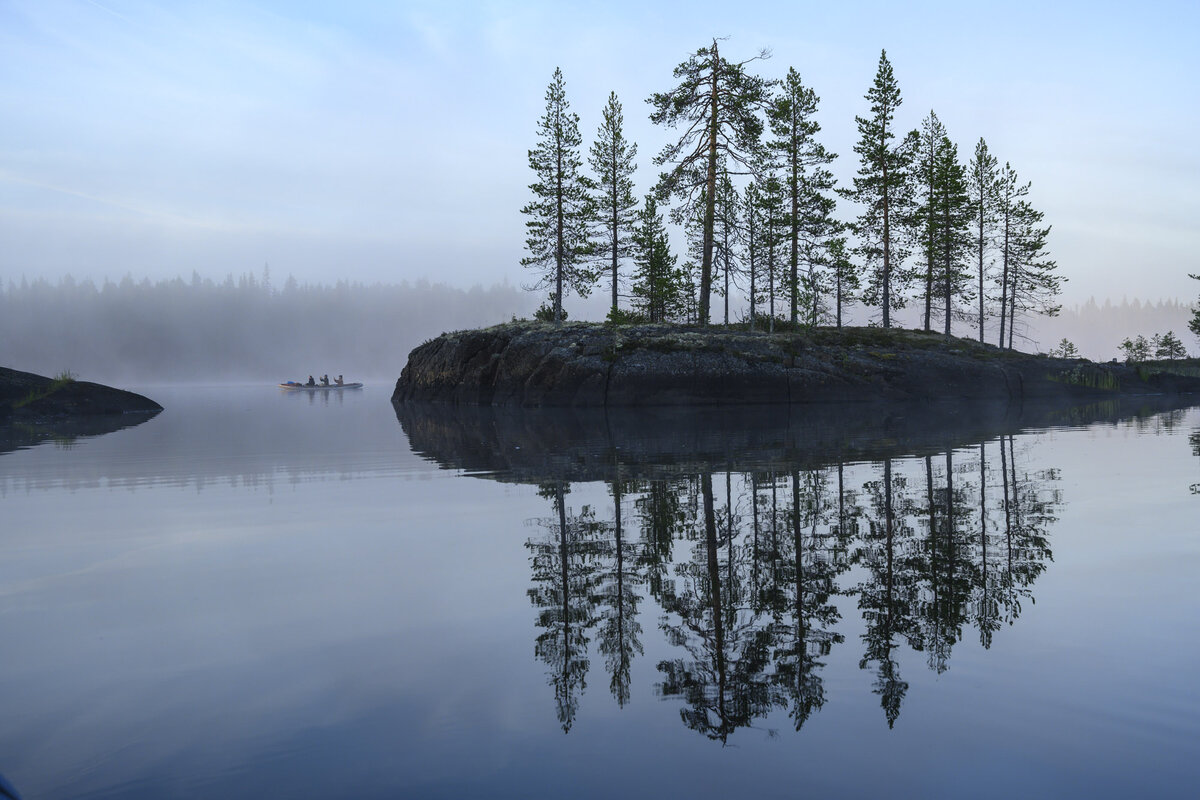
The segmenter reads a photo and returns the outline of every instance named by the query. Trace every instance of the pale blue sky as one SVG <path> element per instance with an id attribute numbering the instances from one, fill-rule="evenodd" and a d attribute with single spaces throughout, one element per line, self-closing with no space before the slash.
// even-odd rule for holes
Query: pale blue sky
<path id="1" fill-rule="evenodd" d="M 882 47 L 887 48 L 905 99 L 899 122 L 913 128 L 934 108 L 965 155 L 981 135 L 1033 185 L 1032 198 L 1054 226 L 1051 249 L 1069 279 L 1067 303 L 1098 297 L 1193 297 L 1197 288 L 1185 273 L 1198 271 L 1200 89 L 1197 3 L 998 3 L 505 3 L 141 2 L 125 0 L 0 0 L 0 277 L 162 277 L 257 272 L 268 262 L 277 281 L 290 273 L 301 281 L 433 279 L 456 284 L 522 282 L 523 217 L 531 177 L 526 159 L 551 73 L 559 65 L 589 143 L 610 89 L 624 102 L 628 133 L 641 146 L 637 191 L 646 192 L 656 172 L 650 161 L 669 135 L 647 122 L 645 98 L 672 86 L 672 67 L 716 34 L 731 57 L 748 57 L 764 46 L 774 52 L 759 72 L 777 78 L 793 65 L 822 98 L 819 116 L 841 181 L 853 175 L 855 126 Z"/>

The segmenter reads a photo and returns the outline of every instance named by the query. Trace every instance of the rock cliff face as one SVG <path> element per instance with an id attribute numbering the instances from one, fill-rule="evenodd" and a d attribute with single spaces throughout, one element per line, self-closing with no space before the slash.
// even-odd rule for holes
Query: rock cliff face
<path id="1" fill-rule="evenodd" d="M 0 367 L 0 419 L 42 419 L 120 414 L 142 412 L 151 413 L 161 411 L 162 407 L 156 402 L 138 394 L 90 382 L 73 380 L 61 381 L 25 372 Z"/>
<path id="2" fill-rule="evenodd" d="M 1012 353 L 975 342 L 912 331 L 861 328 L 775 335 L 670 326 L 611 327 L 592 323 L 543 324 L 522 322 L 443 335 L 413 350 L 396 386 L 392 402 L 429 401 L 479 405 L 569 407 L 880 402 L 955 399 L 1005 401 L 1056 397 L 1077 398 L 1200 391 L 1200 378 L 1126 366 Z"/>

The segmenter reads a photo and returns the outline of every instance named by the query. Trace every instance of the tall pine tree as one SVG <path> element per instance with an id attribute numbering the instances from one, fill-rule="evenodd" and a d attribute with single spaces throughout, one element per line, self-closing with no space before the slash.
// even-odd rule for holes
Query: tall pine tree
<path id="1" fill-rule="evenodd" d="M 531 288 L 553 287 L 553 321 L 561 324 L 563 292 L 570 289 L 585 297 L 592 287 L 594 276 L 588 267 L 587 257 L 594 251 L 590 240 L 590 223 L 594 215 L 591 199 L 592 182 L 579 171 L 582 166 L 580 151 L 582 141 L 578 128 L 578 116 L 570 111 L 561 70 L 557 68 L 546 92 L 546 113 L 538 122 L 538 142 L 535 149 L 528 151 L 529 163 L 537 178 L 529 187 L 535 199 L 521 210 L 528 216 L 526 223 L 528 255 L 520 263 L 541 273 Z"/>
<path id="2" fill-rule="evenodd" d="M 919 143 L 914 162 L 914 174 L 918 183 L 921 203 L 913 218 L 916 239 L 920 245 L 925 264 L 924 273 L 924 305 L 923 330 L 931 331 L 931 314 L 935 291 L 934 278 L 938 259 L 935 233 L 937 208 L 935 197 L 937 189 L 935 175 L 939 149 L 947 130 L 932 109 L 923 121 L 917 137 Z"/>
<path id="3" fill-rule="evenodd" d="M 784 253 L 786 238 L 785 190 L 782 183 L 776 175 L 768 174 L 763 181 L 759 190 L 758 205 L 760 211 L 761 229 L 760 239 L 765 257 L 762 265 L 767 284 L 767 297 L 769 320 L 769 331 L 774 333 L 776 317 L 775 304 L 777 289 L 782 283 L 783 268 L 785 264 Z"/>
<path id="4" fill-rule="evenodd" d="M 718 291 L 722 298 L 724 308 L 723 321 L 726 326 L 730 321 L 731 282 L 738 271 L 737 255 L 739 238 L 741 233 L 741 200 L 728 173 L 723 164 L 719 177 L 716 201 L 714 208 L 714 266 L 719 269 L 722 277 L 722 285 Z"/>
<path id="5" fill-rule="evenodd" d="M 871 118 L 855 117 L 860 139 L 854 150 L 860 157 L 859 172 L 845 196 L 864 207 L 852 227 L 858 241 L 857 250 L 867 271 L 868 282 L 863 301 L 881 307 L 883 327 L 891 327 L 891 309 L 903 307 L 905 277 L 901 269 L 908 252 L 902 245 L 901 225 L 906 219 L 912 204 L 911 165 L 915 142 L 912 136 L 895 143 L 895 113 L 903 101 L 891 66 L 883 50 L 874 82 L 864 97 L 870 102 Z"/>
<path id="6" fill-rule="evenodd" d="M 627 141 L 623 133 L 623 116 L 621 104 L 613 91 L 603 111 L 602 122 L 590 152 L 589 163 L 596 176 L 598 190 L 594 201 L 601 229 L 596 245 L 598 259 L 611 270 L 611 316 L 615 321 L 618 311 L 620 261 L 630 256 L 632 230 L 637 218 L 637 202 L 634 197 L 632 176 L 636 169 L 637 144 Z"/>
<path id="7" fill-rule="evenodd" d="M 1034 208 L 1026 199 L 1017 203 L 1014 213 L 1016 240 L 1014 249 L 1014 257 L 1010 263 L 1011 288 L 1009 294 L 1009 349 L 1013 349 L 1013 327 L 1018 314 L 1024 312 L 1034 313 L 1054 317 L 1061 311 L 1061 304 L 1055 302 L 1065 279 L 1057 273 L 1057 263 L 1048 256 L 1048 240 L 1051 228 L 1043 225 L 1044 213 Z"/>
<path id="8" fill-rule="evenodd" d="M 810 254 L 830 231 L 833 203 L 830 193 L 834 184 L 832 173 L 826 166 L 837 157 L 828 151 L 815 138 L 821 127 L 815 118 L 819 98 L 813 90 L 803 85 L 799 74 L 794 68 L 790 68 L 782 83 L 780 94 L 772 100 L 767 109 L 767 117 L 771 132 L 777 138 L 768 143 L 781 168 L 788 203 L 787 222 L 790 248 L 788 282 L 790 301 L 790 320 L 794 325 L 798 319 L 800 300 L 799 262 L 805 243 Z M 809 284 L 813 283 L 812 259 L 810 257 Z M 815 287 L 810 285 L 809 290 L 815 303 Z"/>
<path id="9" fill-rule="evenodd" d="M 944 135 L 939 144 L 934 165 L 934 179 L 935 183 L 933 240 L 936 249 L 938 289 L 943 302 L 944 332 L 948 338 L 951 333 L 954 299 L 970 297 L 970 276 L 965 267 L 965 256 L 969 247 L 970 199 L 967 193 L 965 170 L 957 156 L 957 147 Z"/>
<path id="10" fill-rule="evenodd" d="M 1019 220 L 1017 215 L 1018 205 L 1029 192 L 1030 183 L 1020 184 L 1015 171 L 1007 161 L 997 174 L 994 194 L 998 229 L 997 233 L 1000 262 L 999 307 L 1000 316 L 998 346 L 1004 348 L 1012 339 L 1011 331 L 1012 319 L 1009 311 L 1019 247 Z"/>
<path id="11" fill-rule="evenodd" d="M 712 285 L 715 215 L 720 157 L 749 171 L 759 149 L 762 126 L 758 113 L 767 103 L 769 84 L 761 78 L 747 74 L 746 64 L 768 56 L 765 51 L 749 61 L 734 63 L 720 57 L 717 40 L 711 46 L 701 48 L 675 68 L 673 75 L 680 83 L 668 92 L 656 93 L 647 100 L 654 107 L 649 119 L 654 123 L 685 130 L 680 138 L 663 149 L 655 159 L 657 165 L 674 165 L 662 177 L 659 190 L 663 196 L 676 196 L 683 202 L 672 211 L 672 220 L 678 224 L 699 217 L 702 234 L 698 318 L 701 326 L 709 323 Z"/>
<path id="12" fill-rule="evenodd" d="M 974 150 L 974 155 L 967 168 L 967 189 L 971 207 L 971 223 L 972 247 L 977 259 L 978 330 L 980 343 L 984 343 L 985 311 L 985 279 L 987 268 L 985 257 L 991 245 L 996 218 L 995 201 L 997 158 L 989 153 L 986 141 L 981 137 Z"/>
<path id="13" fill-rule="evenodd" d="M 757 326 L 757 306 L 761 293 L 758 280 L 761 263 L 763 257 L 762 226 L 759 188 L 754 180 L 747 184 L 742 197 L 743 219 L 743 267 L 749 283 L 748 293 L 750 320 L 750 330 L 755 330 Z"/>

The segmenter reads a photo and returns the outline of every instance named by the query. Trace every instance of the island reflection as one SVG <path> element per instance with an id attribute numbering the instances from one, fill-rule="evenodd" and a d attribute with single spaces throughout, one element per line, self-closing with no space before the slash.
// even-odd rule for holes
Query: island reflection
<path id="1" fill-rule="evenodd" d="M 949 670 L 953 646 L 971 635 L 986 649 L 1033 599 L 1034 583 L 1052 561 L 1051 532 L 1063 505 L 1058 470 L 1028 470 L 1030 438 L 1016 436 L 1032 427 L 1144 418 L 1176 405 L 1146 400 L 1078 408 L 882 407 L 587 411 L 508 410 L 403 405 L 396 411 L 414 450 L 441 465 L 496 480 L 535 484 L 549 511 L 530 523 L 531 602 L 536 610 L 535 655 L 545 666 L 561 728 L 569 733 L 589 677 L 603 669 L 614 702 L 629 703 L 631 666 L 643 653 L 644 624 L 657 624 L 675 652 L 657 663 L 656 695 L 678 701 L 684 725 L 723 743 L 737 730 L 785 708 L 797 730 L 829 701 L 823 671 L 833 648 L 853 648 L 860 669 L 870 671 L 884 720 L 890 728 L 901 714 L 907 687 L 897 656 L 902 647 L 922 654 L 931 671 Z M 569 503 L 573 484 L 599 481 L 607 484 L 607 507 Z M 862 618 L 848 642 L 850 608 Z"/>

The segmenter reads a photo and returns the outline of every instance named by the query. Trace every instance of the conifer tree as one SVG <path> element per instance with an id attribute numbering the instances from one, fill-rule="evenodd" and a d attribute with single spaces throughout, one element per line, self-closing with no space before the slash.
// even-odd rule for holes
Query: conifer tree
<path id="1" fill-rule="evenodd" d="M 686 305 L 683 296 L 684 277 L 676 267 L 676 258 L 671 252 L 663 217 L 659 214 L 654 194 L 648 194 L 638 217 L 638 224 L 633 233 L 633 246 L 635 271 L 632 289 L 635 310 L 643 314 L 651 323 L 660 323 L 684 313 Z"/>
<path id="2" fill-rule="evenodd" d="M 1018 246 L 1018 221 L 1016 212 L 1019 202 L 1028 194 L 1030 183 L 1020 184 L 1015 171 L 1007 161 L 997 174 L 994 194 L 996 206 L 998 230 L 997 234 L 1000 260 L 999 310 L 1000 314 L 998 347 L 1004 348 L 1006 343 L 1006 332 L 1010 334 L 1007 341 L 1011 341 L 1011 317 L 1009 310 Z"/>
<path id="3" fill-rule="evenodd" d="M 911 166 L 915 137 L 910 136 L 897 143 L 894 118 L 902 99 L 891 65 L 884 50 L 880 57 L 876 78 L 865 96 L 870 103 L 871 118 L 855 117 L 860 138 L 854 149 L 860 156 L 861 165 L 852 188 L 844 194 L 864 207 L 852 228 L 858 241 L 857 249 L 869 277 L 863 301 L 881 306 L 883 327 L 891 327 L 891 309 L 903 307 L 906 277 L 901 270 L 908 251 L 903 247 L 900 235 L 901 223 L 906 220 L 912 203 Z"/>
<path id="4" fill-rule="evenodd" d="M 914 216 L 915 239 L 919 242 L 925 264 L 924 273 L 924 306 L 923 329 L 927 332 L 931 330 L 931 315 L 935 288 L 934 284 L 935 264 L 938 260 L 938 248 L 935 235 L 937 208 L 935 197 L 937 189 L 935 176 L 939 149 L 943 138 L 947 135 L 945 127 L 932 109 L 924 120 L 918 133 L 918 146 L 914 161 L 914 175 L 919 185 L 920 205 Z"/>
<path id="5" fill-rule="evenodd" d="M 932 236 L 938 261 L 937 270 L 938 289 L 944 304 L 944 335 L 950 336 L 954 300 L 959 297 L 970 297 L 970 276 L 965 267 L 965 255 L 970 244 L 969 229 L 971 211 L 966 182 L 965 169 L 958 160 L 956 146 L 944 135 L 937 149 L 934 167 L 935 192 Z"/>
<path id="6" fill-rule="evenodd" d="M 819 98 L 813 90 L 803 85 L 799 74 L 794 68 L 790 68 L 781 85 L 781 93 L 773 99 L 767 109 L 767 117 L 771 132 L 777 138 L 768 143 L 782 170 L 787 202 L 787 222 L 790 247 L 788 285 L 790 301 L 790 319 L 793 324 L 797 323 L 800 303 L 799 265 L 804 239 L 810 253 L 816 252 L 818 243 L 822 243 L 831 230 L 833 201 L 830 195 L 834 185 L 833 174 L 827 167 L 836 157 L 815 140 L 820 127 L 815 118 Z M 809 291 L 815 304 L 813 261 L 809 259 Z"/>
<path id="7" fill-rule="evenodd" d="M 759 192 L 758 207 L 760 211 L 762 248 L 766 251 L 763 266 L 763 273 L 767 282 L 767 297 L 769 320 L 769 331 L 773 333 L 775 329 L 776 314 L 775 309 L 776 290 L 781 284 L 781 275 L 785 263 L 784 250 L 786 239 L 786 220 L 784 187 L 776 175 L 766 175 Z"/>
<path id="8" fill-rule="evenodd" d="M 1171 330 L 1160 336 L 1156 335 L 1155 354 L 1155 358 L 1173 360 L 1187 357 L 1186 349 L 1181 340 Z"/>
<path id="9" fill-rule="evenodd" d="M 760 147 L 762 123 L 757 113 L 767 103 L 769 83 L 746 72 L 746 63 L 767 57 L 766 50 L 748 61 L 733 63 L 720 57 L 717 40 L 710 46 L 701 48 L 674 69 L 674 76 L 680 83 L 671 91 L 653 94 L 648 100 L 654 108 L 650 116 L 651 122 L 685 130 L 679 140 L 666 146 L 654 160 L 657 165 L 672 164 L 672 168 L 662 175 L 659 188 L 661 197 L 674 196 L 681 200 L 681 205 L 672 210 L 672 220 L 678 224 L 699 217 L 701 240 L 698 321 L 702 326 L 709 323 L 719 159 L 723 157 L 749 172 Z"/>
<path id="10" fill-rule="evenodd" d="M 561 70 L 557 68 L 546 92 L 546 113 L 538 122 L 538 142 L 535 149 L 528 151 L 529 163 L 537 178 L 529 187 L 535 198 L 521 210 L 528 216 L 526 246 L 529 253 L 520 263 L 541 273 L 531 288 L 553 287 L 553 318 L 556 324 L 562 322 L 562 300 L 564 291 L 573 290 L 585 297 L 589 292 L 595 279 L 585 260 L 593 252 L 589 228 L 594 215 L 591 199 L 592 182 L 580 172 L 582 165 L 580 150 L 582 141 L 578 128 L 578 116 L 570 111 Z"/>
<path id="11" fill-rule="evenodd" d="M 622 105 L 613 91 L 602 113 L 602 122 L 590 152 L 589 163 L 596 176 L 597 192 L 594 202 L 602 231 L 596 242 L 597 255 L 611 270 L 611 315 L 615 320 L 618 310 L 619 282 L 619 262 L 631 255 L 631 235 L 637 216 L 637 202 L 634 197 L 632 176 L 636 169 L 637 144 L 627 141 L 623 133 Z"/>
<path id="12" fill-rule="evenodd" d="M 757 183 L 752 180 L 745 188 L 741 201 L 744 214 L 743 241 L 743 266 L 749 282 L 748 298 L 750 306 L 750 329 L 755 331 L 757 322 L 757 306 L 761 292 L 758 280 L 763 249 L 762 244 L 761 198 Z"/>
<path id="13" fill-rule="evenodd" d="M 1010 261 L 1009 322 L 1009 350 L 1013 349 L 1013 328 L 1018 312 L 1030 312 L 1052 317 L 1059 313 L 1061 305 L 1055 301 L 1061 290 L 1061 285 L 1066 279 L 1057 273 L 1057 263 L 1048 257 L 1048 238 L 1052 227 L 1042 225 L 1044 213 L 1034 208 L 1026 199 L 1017 203 L 1012 215 L 1015 234 L 1015 244 L 1012 248 L 1014 258 Z"/>
<path id="14" fill-rule="evenodd" d="M 736 254 L 741 222 L 741 200 L 723 164 L 718 184 L 717 197 L 714 206 L 714 266 L 720 269 L 723 282 L 717 293 L 723 298 L 724 313 L 723 322 L 727 326 L 730 321 L 731 278 L 736 274 L 738 267 Z"/>
<path id="15" fill-rule="evenodd" d="M 986 141 L 981 137 L 974 150 L 974 155 L 967 168 L 967 188 L 972 214 L 972 247 L 977 257 L 977 284 L 979 343 L 984 343 L 986 254 L 992 240 L 996 220 L 995 201 L 997 159 L 989 153 Z"/>
<path id="16" fill-rule="evenodd" d="M 860 286 L 859 276 L 856 268 L 850 259 L 845 237 L 833 237 L 829 243 L 828 248 L 830 275 L 834 293 L 835 313 L 835 324 L 839 330 L 842 326 L 842 317 L 843 307 L 850 299 L 858 293 Z"/>

